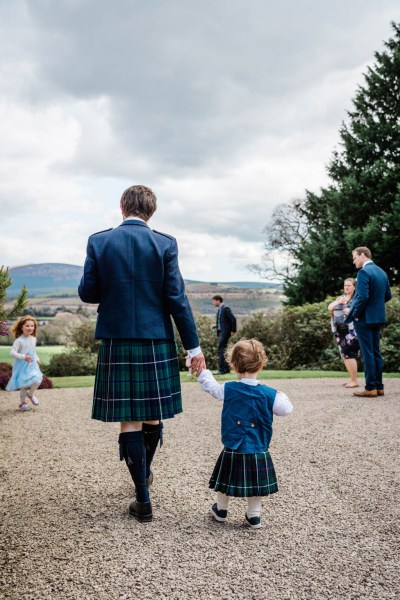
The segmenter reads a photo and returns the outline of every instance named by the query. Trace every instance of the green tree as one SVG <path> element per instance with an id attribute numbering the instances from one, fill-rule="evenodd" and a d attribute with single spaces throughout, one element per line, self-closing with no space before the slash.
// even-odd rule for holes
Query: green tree
<path id="1" fill-rule="evenodd" d="M 375 55 L 376 63 L 366 71 L 364 85 L 359 87 L 353 100 L 354 110 L 348 112 L 348 122 L 341 125 L 340 132 L 340 149 L 335 151 L 327 169 L 332 183 L 318 193 L 305 192 L 305 198 L 277 208 L 266 230 L 266 256 L 263 263 L 258 269 L 268 275 L 278 272 L 284 283 L 284 291 L 290 305 L 300 305 L 306 302 L 322 301 L 327 295 L 335 294 L 340 290 L 345 277 L 354 275 L 350 251 L 357 246 L 367 246 L 372 250 L 374 260 L 388 273 L 391 283 L 400 283 L 400 169 L 400 24 L 393 23 L 394 37 L 386 42 L 384 51 Z M 284 252 L 290 259 L 284 266 L 276 262 L 276 251 Z"/>
<path id="2" fill-rule="evenodd" d="M 7 336 L 9 332 L 7 325 L 7 321 L 13 319 L 21 313 L 27 304 L 27 290 L 24 286 L 14 303 L 12 307 L 8 310 L 5 309 L 5 305 L 7 297 L 7 288 L 12 284 L 8 269 L 3 266 L 0 269 L 0 336 Z"/>

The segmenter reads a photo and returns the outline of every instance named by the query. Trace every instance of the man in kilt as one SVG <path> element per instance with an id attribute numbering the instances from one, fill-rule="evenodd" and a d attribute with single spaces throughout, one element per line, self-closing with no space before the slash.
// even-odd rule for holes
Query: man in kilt
<path id="1" fill-rule="evenodd" d="M 183 279 L 179 270 L 177 242 L 173 237 L 150 229 L 147 222 L 156 210 L 156 195 L 146 186 L 132 186 L 123 192 L 120 203 L 123 221 L 118 227 L 93 234 L 89 237 L 83 275 L 78 289 L 80 298 L 86 303 L 99 303 L 95 337 L 101 340 L 95 379 L 92 418 L 107 422 L 121 422 L 121 432 L 119 436 L 120 458 L 125 461 L 136 489 L 136 499 L 129 505 L 129 512 L 140 521 L 152 521 L 152 512 L 149 491 L 153 478 L 151 466 L 158 444 L 162 444 L 162 419 L 172 418 L 182 411 L 182 403 L 178 359 L 171 317 L 175 323 L 183 344 L 191 359 L 192 370 L 198 373 L 206 366 L 200 347 L 194 319 L 185 291 Z"/>

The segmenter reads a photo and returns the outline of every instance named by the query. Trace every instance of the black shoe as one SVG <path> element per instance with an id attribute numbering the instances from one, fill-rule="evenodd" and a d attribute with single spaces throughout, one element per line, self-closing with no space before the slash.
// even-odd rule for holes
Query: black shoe
<path id="1" fill-rule="evenodd" d="M 148 522 L 152 520 L 152 507 L 151 502 L 139 502 L 136 500 L 129 505 L 129 513 L 136 518 L 139 522 Z"/>
<path id="2" fill-rule="evenodd" d="M 148 478 L 146 478 L 146 484 L 147 488 L 151 488 L 149 487 L 153 484 L 154 476 L 152 471 L 150 471 L 150 474 Z"/>
<path id="3" fill-rule="evenodd" d="M 225 522 L 227 519 L 227 511 L 228 510 L 218 509 L 217 503 L 214 503 L 211 508 L 211 512 L 215 520 L 219 522 Z"/>
<path id="4" fill-rule="evenodd" d="M 246 522 L 252 529 L 256 529 L 261 528 L 261 519 L 259 516 L 255 516 L 250 518 L 248 518 L 247 514 L 245 514 L 245 518 Z"/>

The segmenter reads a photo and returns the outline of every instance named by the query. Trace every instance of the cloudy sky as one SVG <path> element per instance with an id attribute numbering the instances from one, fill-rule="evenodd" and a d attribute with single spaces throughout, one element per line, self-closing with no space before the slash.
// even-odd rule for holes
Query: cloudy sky
<path id="1" fill-rule="evenodd" d="M 119 199 L 124 188 L 139 182 L 149 186 L 157 193 L 159 208 L 150 223 L 153 228 L 177 236 L 183 276 L 208 281 L 255 280 L 245 265 L 259 261 L 263 250 L 263 229 L 276 205 L 302 195 L 305 188 L 316 191 L 327 182 L 325 166 L 339 140 L 337 132 L 366 69 L 391 34 L 390 22 L 400 20 L 399 0 L 246 0 L 146 0 L 0 0 L 0 204 L 1 208 L 0 263 L 9 266 L 43 262 L 83 264 L 88 234 L 120 224 Z"/>

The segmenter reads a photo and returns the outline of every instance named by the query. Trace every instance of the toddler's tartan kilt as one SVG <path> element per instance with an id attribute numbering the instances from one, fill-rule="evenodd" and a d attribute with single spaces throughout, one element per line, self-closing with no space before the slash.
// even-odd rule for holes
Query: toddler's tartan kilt
<path id="1" fill-rule="evenodd" d="M 240 497 L 263 496 L 272 494 L 278 491 L 277 479 L 274 467 L 269 451 L 253 454 L 247 454 L 239 453 L 224 446 L 215 466 L 209 482 L 209 487 L 228 496 Z"/>
<path id="2" fill-rule="evenodd" d="M 171 418 L 182 411 L 182 403 L 179 368 L 175 340 L 119 339 L 101 340 L 99 351 L 95 381 L 92 415 L 93 419 L 109 422 L 140 421 L 158 420 Z"/>

